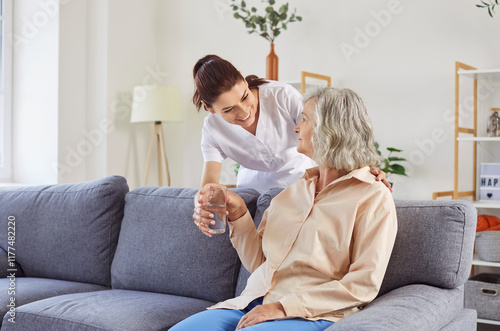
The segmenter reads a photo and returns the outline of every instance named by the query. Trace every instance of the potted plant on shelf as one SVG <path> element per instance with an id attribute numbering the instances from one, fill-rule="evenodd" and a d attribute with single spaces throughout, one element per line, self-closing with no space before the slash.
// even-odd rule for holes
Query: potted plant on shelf
<path id="1" fill-rule="evenodd" d="M 274 42 L 282 30 L 286 30 L 289 23 L 298 21 L 302 21 L 302 17 L 296 15 L 296 8 L 289 15 L 289 3 L 284 3 L 277 11 L 274 7 L 276 0 L 262 0 L 262 2 L 267 2 L 268 4 L 265 9 L 265 13 L 261 15 L 257 13 L 257 7 L 248 7 L 244 0 L 232 0 L 231 8 L 233 9 L 235 18 L 240 19 L 244 22 L 249 34 L 257 34 L 269 41 L 271 46 L 270 52 L 266 59 L 266 79 L 278 80 L 278 58 L 274 51 Z"/>
<path id="2" fill-rule="evenodd" d="M 404 158 L 391 155 L 394 153 L 399 153 L 404 150 L 397 149 L 392 147 L 386 147 L 389 152 L 388 157 L 384 157 L 380 151 L 378 142 L 375 142 L 375 147 L 377 152 L 382 158 L 378 168 L 386 173 L 388 178 L 390 174 L 405 176 L 407 176 L 405 167 L 400 164 L 395 162 L 408 161 Z"/>

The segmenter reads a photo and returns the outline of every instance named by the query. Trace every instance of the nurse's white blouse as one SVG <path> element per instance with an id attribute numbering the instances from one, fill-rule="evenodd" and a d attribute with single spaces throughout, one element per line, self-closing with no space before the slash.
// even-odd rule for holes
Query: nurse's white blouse
<path id="1" fill-rule="evenodd" d="M 273 187 L 285 187 L 297 181 L 304 173 L 305 169 L 315 166 L 315 162 L 304 155 L 297 152 L 298 135 L 294 132 L 295 125 L 300 121 L 302 113 L 302 96 L 296 89 L 287 84 L 272 81 L 259 87 L 259 98 L 260 112 L 255 136 L 238 125 L 226 123 L 218 114 L 209 114 L 205 119 L 202 135 L 201 147 L 205 162 L 210 161 L 221 162 L 228 157 L 241 165 L 237 178 L 237 187 L 243 187 L 252 188 L 262 193 Z"/>

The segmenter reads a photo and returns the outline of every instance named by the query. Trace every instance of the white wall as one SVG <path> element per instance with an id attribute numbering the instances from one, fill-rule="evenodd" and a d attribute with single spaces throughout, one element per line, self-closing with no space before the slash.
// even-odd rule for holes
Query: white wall
<path id="1" fill-rule="evenodd" d="M 396 179 L 394 197 L 404 199 L 430 199 L 433 192 L 453 189 L 453 143 L 454 75 L 455 61 L 461 61 L 484 69 L 500 67 L 500 45 L 497 41 L 500 28 L 500 17 L 490 18 L 486 11 L 475 7 L 474 1 L 438 1 L 382 0 L 358 2 L 317 0 L 307 1 L 290 0 L 290 4 L 303 18 L 303 22 L 293 24 L 276 39 L 276 50 L 280 63 L 280 80 L 287 81 L 299 80 L 301 70 L 331 75 L 335 86 L 353 88 L 362 96 L 368 107 L 374 125 L 376 138 L 384 149 L 389 146 L 404 149 L 403 156 L 413 161 L 408 167 L 411 177 Z M 265 76 L 265 57 L 269 51 L 269 44 L 261 37 L 247 34 L 242 22 L 233 18 L 226 0 L 205 1 L 201 0 L 182 1 L 162 0 L 160 9 L 162 20 L 160 42 L 162 61 L 169 72 L 171 80 L 180 86 L 185 94 L 186 121 L 172 129 L 179 142 L 171 153 L 180 155 L 178 159 L 171 159 L 182 186 L 197 187 L 201 177 L 202 159 L 199 144 L 204 114 L 197 114 L 189 100 L 193 89 L 191 70 L 196 60 L 208 53 L 215 53 L 231 61 L 244 75 L 253 73 Z M 355 53 L 343 52 L 341 46 Z"/>
<path id="2" fill-rule="evenodd" d="M 162 18 L 158 12 L 158 1 L 154 0 L 108 0 L 109 6 L 108 10 L 107 99 L 107 116 L 112 125 L 107 139 L 106 174 L 118 174 L 126 177 L 131 188 L 144 185 L 144 179 L 149 141 L 153 128 L 153 123 L 130 123 L 130 98 L 134 86 L 143 85 L 163 84 L 165 77 L 158 53 L 158 37 L 160 33 L 158 21 Z M 156 171 L 152 170 L 148 185 L 157 184 Z M 156 164 L 155 158 L 152 162 Z"/>
<path id="3" fill-rule="evenodd" d="M 60 16 L 49 20 L 14 56 L 14 176 L 17 181 L 35 183 L 81 181 L 113 174 L 126 176 L 132 189 L 143 184 L 151 124 L 130 124 L 130 94 L 133 87 L 150 81 L 180 86 L 183 100 L 184 123 L 163 123 L 173 186 L 198 187 L 203 161 L 200 150 L 201 129 L 205 112 L 197 113 L 191 101 L 193 91 L 192 68 L 197 59 L 209 53 L 215 53 L 229 60 L 245 74 L 265 75 L 265 58 L 269 51 L 269 44 L 261 37 L 247 34 L 242 22 L 234 19 L 227 0 L 73 0 L 60 2 Z M 395 199 L 430 199 L 432 191 L 452 190 L 453 148 L 454 63 L 458 60 L 482 68 L 500 68 L 499 14 L 493 19 L 471 1 L 444 1 L 376 0 L 362 2 L 317 0 L 311 1 L 289 0 L 304 22 L 291 24 L 276 40 L 276 51 L 280 59 L 280 81 L 297 81 L 302 70 L 332 75 L 334 86 L 353 88 L 365 99 L 374 124 L 376 137 L 383 148 L 390 146 L 404 149 L 403 155 L 413 161 L 408 165 L 411 177 L 396 181 Z M 22 33 L 26 19 L 30 20 L 44 2 L 33 0 L 15 0 L 14 30 Z M 51 168 L 54 161 L 70 166 L 71 172 L 58 173 Z M 225 166 L 223 177 L 228 181 L 235 180 L 230 163 Z M 71 151 L 79 148 L 81 161 L 70 165 Z M 152 167 L 149 184 L 156 184 L 156 169 Z"/>
<path id="4" fill-rule="evenodd" d="M 87 65 L 87 51 L 88 47 L 87 38 L 88 17 L 86 1 L 78 0 L 74 1 L 61 2 L 59 8 L 58 55 L 59 59 L 58 66 L 58 103 L 57 107 L 58 115 L 58 144 L 57 169 L 58 183 L 85 181 L 86 175 L 85 158 L 94 152 L 94 146 L 85 139 L 87 102 L 87 74 L 90 69 Z M 41 3 L 54 3 L 55 10 L 57 10 L 57 2 L 38 2 L 39 7 Z"/>

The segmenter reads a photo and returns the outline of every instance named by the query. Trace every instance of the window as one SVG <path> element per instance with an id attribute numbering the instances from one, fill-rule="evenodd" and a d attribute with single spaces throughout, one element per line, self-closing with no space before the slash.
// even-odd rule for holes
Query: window
<path id="1" fill-rule="evenodd" d="M 12 110 L 11 106 L 12 92 L 12 46 L 7 37 L 9 34 L 12 35 L 12 0 L 0 0 L 0 181 L 10 181 L 12 176 Z"/>

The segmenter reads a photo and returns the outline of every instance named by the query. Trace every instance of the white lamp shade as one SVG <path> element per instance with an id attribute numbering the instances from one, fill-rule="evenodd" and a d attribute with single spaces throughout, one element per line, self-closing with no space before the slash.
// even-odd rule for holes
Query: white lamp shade
<path id="1" fill-rule="evenodd" d="M 168 121 L 183 121 L 183 115 L 182 111 L 180 89 L 174 86 L 138 86 L 134 88 L 132 111 L 131 116 L 131 122 L 145 122 Z"/>

